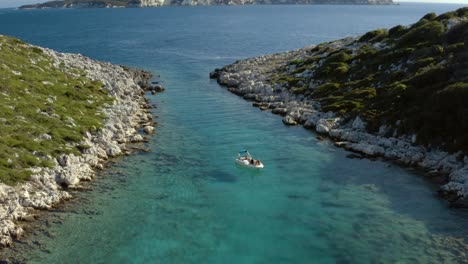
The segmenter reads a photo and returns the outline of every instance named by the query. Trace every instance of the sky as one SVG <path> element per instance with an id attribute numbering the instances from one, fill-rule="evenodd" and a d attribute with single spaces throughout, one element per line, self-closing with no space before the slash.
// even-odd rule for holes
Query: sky
<path id="1" fill-rule="evenodd" d="M 27 4 L 32 4 L 44 2 L 49 1 L 47 0 L 0 0 L 0 8 L 16 7 Z M 451 3 L 464 4 L 468 5 L 468 0 L 394 0 L 394 2 L 408 2 L 437 3 Z"/>

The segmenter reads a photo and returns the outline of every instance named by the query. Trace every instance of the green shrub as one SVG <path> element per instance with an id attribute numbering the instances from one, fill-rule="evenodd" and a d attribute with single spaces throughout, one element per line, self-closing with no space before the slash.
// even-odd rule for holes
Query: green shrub
<path id="1" fill-rule="evenodd" d="M 303 62 L 304 65 L 308 65 L 318 61 L 322 58 L 319 56 L 314 56 L 312 57 L 306 58 Z"/>
<path id="2" fill-rule="evenodd" d="M 399 41 L 399 45 L 414 45 L 423 42 L 434 42 L 439 40 L 441 36 L 444 32 L 444 25 L 436 21 L 431 21 L 417 27 L 412 28 L 410 31 L 403 35 Z"/>
<path id="3" fill-rule="evenodd" d="M 287 83 L 290 88 L 296 86 L 300 81 L 304 81 L 304 78 L 296 78 L 293 76 L 286 75 L 288 76 L 284 76 L 278 79 L 279 82 Z"/>
<path id="4" fill-rule="evenodd" d="M 450 45 L 445 49 L 448 54 L 453 53 L 455 53 L 461 51 L 465 49 L 465 44 L 464 42 L 460 42 L 455 44 Z"/>
<path id="5" fill-rule="evenodd" d="M 365 44 L 360 47 L 360 48 L 357 55 L 356 55 L 355 59 L 363 61 L 373 58 L 378 51 L 372 46 L 367 44 Z"/>
<path id="6" fill-rule="evenodd" d="M 468 39 L 468 21 L 464 21 L 466 22 L 460 22 L 460 23 L 456 25 L 447 32 L 447 43 L 452 44 L 467 41 Z"/>
<path id="7" fill-rule="evenodd" d="M 21 44 L 19 45 L 25 44 L 26 44 L 26 43 L 19 39 L 13 38 L 7 38 L 6 41 L 11 44 L 16 45 Z"/>
<path id="8" fill-rule="evenodd" d="M 352 58 L 352 56 L 345 52 L 338 52 L 333 54 L 332 54 L 326 59 L 325 64 L 335 63 L 340 62 L 347 62 L 351 60 Z"/>
<path id="9" fill-rule="evenodd" d="M 416 49 L 412 48 L 400 48 L 387 53 L 383 55 L 383 60 L 385 61 L 389 61 L 393 62 L 408 58 L 408 57 L 414 53 Z"/>
<path id="10" fill-rule="evenodd" d="M 448 12 L 446 13 L 445 13 L 437 17 L 437 20 L 440 21 L 447 20 L 453 18 L 454 18 L 458 15 L 457 14 L 456 12 Z"/>
<path id="11" fill-rule="evenodd" d="M 32 52 L 39 54 L 42 54 L 43 52 L 43 50 L 37 47 L 32 47 L 31 50 L 32 48 Z"/>
<path id="12" fill-rule="evenodd" d="M 344 98 L 347 99 L 371 99 L 373 98 L 377 95 L 376 90 L 375 88 L 362 88 L 360 89 L 356 89 L 348 92 L 344 94 Z"/>
<path id="13" fill-rule="evenodd" d="M 389 86 L 389 90 L 393 91 L 391 92 L 393 93 L 400 94 L 407 90 L 408 86 L 405 84 L 399 83 L 401 82 L 396 82 Z"/>
<path id="14" fill-rule="evenodd" d="M 405 34 L 408 30 L 403 26 L 399 25 L 390 29 L 388 33 L 390 38 L 398 38 Z"/>
<path id="15" fill-rule="evenodd" d="M 363 107 L 362 103 L 358 101 L 348 100 L 346 100 L 341 97 L 332 97 L 334 98 L 330 98 L 322 103 L 322 111 L 326 112 L 330 111 L 335 112 L 342 115 L 349 113 L 356 113 L 360 111 Z"/>
<path id="16" fill-rule="evenodd" d="M 327 82 L 315 88 L 313 92 L 314 97 L 318 98 L 321 97 L 328 97 L 329 95 L 333 95 L 337 93 L 338 89 L 340 88 L 340 84 L 336 83 L 329 83 Z"/>
<path id="17" fill-rule="evenodd" d="M 435 67 L 423 72 L 416 75 L 408 82 L 419 89 L 422 89 L 433 86 L 434 84 L 443 83 L 447 82 L 450 78 L 450 74 L 448 71 L 448 69 L 442 66 L 437 66 L 439 67 Z"/>
<path id="18" fill-rule="evenodd" d="M 433 12 L 427 14 L 421 19 L 432 20 L 433 20 L 437 18 L 437 15 Z"/>
<path id="19" fill-rule="evenodd" d="M 466 114 L 468 110 L 468 83 L 456 83 L 450 85 L 428 97 L 427 102 L 421 112 L 422 117 L 419 122 L 419 132 L 423 142 L 430 142 L 445 146 L 447 150 L 456 151 L 462 149 L 468 149 L 468 141 L 466 136 L 466 132 L 468 128 L 468 117 Z"/>
<path id="20" fill-rule="evenodd" d="M 339 62 L 337 63 L 333 62 L 321 67 L 316 70 L 315 76 L 316 78 L 320 78 L 332 81 L 336 81 L 342 79 L 346 77 L 349 70 L 349 65 L 343 62 Z"/>
<path id="21" fill-rule="evenodd" d="M 357 76 L 354 80 L 346 83 L 346 86 L 352 89 L 359 89 L 363 87 L 368 87 L 375 83 L 375 78 L 374 80 L 375 75 L 374 73 L 370 74 L 365 72 L 364 77 L 365 78 L 359 79 L 362 76 Z"/>
<path id="22" fill-rule="evenodd" d="M 307 87 L 295 87 L 290 90 L 290 91 L 295 94 L 304 94 L 305 90 L 306 92 Z"/>
<path id="23" fill-rule="evenodd" d="M 10 185 L 14 185 L 20 182 L 21 182 L 25 181 L 29 179 L 32 173 L 29 171 L 22 169 L 21 169 L 2 168 L 0 172 L 0 179 L 1 177 L 3 183 Z"/>
<path id="24" fill-rule="evenodd" d="M 343 62 L 338 62 L 340 63 L 331 63 L 330 66 L 332 70 L 331 73 L 335 76 L 342 76 L 348 72 L 349 70 L 349 66 L 348 64 Z"/>
<path id="25" fill-rule="evenodd" d="M 450 85 L 445 88 L 444 89 L 437 92 L 437 96 L 449 98 L 451 100 L 447 100 L 449 101 L 458 100 L 464 103 L 468 101 L 464 99 L 468 99 L 468 83 L 464 82 L 459 82 Z"/>
<path id="26" fill-rule="evenodd" d="M 368 32 L 361 37 L 360 37 L 358 41 L 361 42 L 378 42 L 382 40 L 386 37 L 388 36 L 388 34 L 387 30 L 383 29 L 379 29 L 375 30 Z"/>
<path id="27" fill-rule="evenodd" d="M 458 17 L 463 18 L 468 18 L 468 7 L 465 7 L 461 8 L 457 10 L 456 11 Z"/>
<path id="28" fill-rule="evenodd" d="M 431 47 L 431 55 L 442 55 L 444 52 L 444 50 L 443 46 L 439 45 L 435 45 Z"/>
<path id="29" fill-rule="evenodd" d="M 417 60 L 411 68 L 412 68 L 412 71 L 416 71 L 417 69 L 425 67 L 431 65 L 435 63 L 435 59 L 431 57 L 427 57 L 429 58 L 425 58 Z"/>
<path id="30" fill-rule="evenodd" d="M 304 62 L 302 60 L 298 59 L 294 60 L 293 60 L 288 63 L 288 65 L 296 65 L 301 64 Z"/>

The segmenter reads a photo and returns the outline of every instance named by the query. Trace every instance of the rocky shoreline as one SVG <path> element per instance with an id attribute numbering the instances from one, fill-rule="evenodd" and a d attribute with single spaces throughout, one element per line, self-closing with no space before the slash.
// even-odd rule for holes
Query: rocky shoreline
<path id="1" fill-rule="evenodd" d="M 153 134 L 155 124 L 152 120 L 151 107 L 145 97 L 145 91 L 153 88 L 147 83 L 152 76 L 149 72 L 92 60 L 79 54 L 71 54 L 61 53 L 48 49 L 38 47 L 53 61 L 53 66 L 65 72 L 84 72 L 89 79 L 102 82 L 105 89 L 114 100 L 113 104 L 106 104 L 102 111 L 105 117 L 102 128 L 98 132 L 85 134 L 80 146 L 85 146 L 82 150 L 82 155 L 64 154 L 53 160 L 54 164 L 53 168 L 42 168 L 38 167 L 31 169 L 33 173 L 29 181 L 13 186 L 0 183 L 0 246 L 10 246 L 14 238 L 18 240 L 23 234 L 22 222 L 31 221 L 35 219 L 35 210 L 46 210 L 71 197 L 67 189 L 75 189 L 80 188 L 80 182 L 91 180 L 95 175 L 96 170 L 103 169 L 107 161 L 111 158 L 132 153 L 133 149 L 126 146 L 130 143 L 142 142 L 147 140 L 141 133 Z"/>
<path id="2" fill-rule="evenodd" d="M 220 69 L 216 69 L 210 73 L 210 78 L 216 79 L 219 84 L 226 87 L 231 92 L 253 102 L 253 106 L 283 116 L 282 122 L 286 125 L 301 125 L 333 140 L 337 146 L 359 153 L 365 157 L 381 157 L 406 166 L 417 167 L 426 170 L 428 177 L 435 178 L 441 185 L 439 193 L 449 201 L 452 206 L 466 206 L 468 194 L 468 158 L 461 151 L 453 154 L 437 149 L 430 149 L 416 143 L 416 135 L 396 136 L 388 137 L 387 127 L 382 126 L 378 133 L 369 133 L 366 129 L 366 123 L 358 116 L 354 118 L 341 117 L 332 112 L 321 112 L 319 103 L 300 94 L 296 94 L 280 83 L 273 82 L 275 74 L 286 68 L 290 74 L 294 75 L 295 68 L 290 62 L 314 51 L 315 45 L 294 51 L 268 55 L 237 61 Z M 327 44 L 335 47 L 349 45 L 354 42 L 354 37 Z M 310 77 L 313 73 L 306 70 L 301 74 Z"/>

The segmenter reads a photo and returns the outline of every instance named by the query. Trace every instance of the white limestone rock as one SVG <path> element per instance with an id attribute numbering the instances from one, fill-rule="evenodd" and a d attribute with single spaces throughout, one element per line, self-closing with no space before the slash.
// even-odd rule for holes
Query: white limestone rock
<path id="1" fill-rule="evenodd" d="M 122 150 L 121 149 L 117 143 L 118 142 L 116 142 L 108 144 L 106 151 L 107 155 L 110 157 L 115 157 L 122 154 Z"/>
<path id="2" fill-rule="evenodd" d="M 380 155 L 384 154 L 385 150 L 383 147 L 375 145 L 373 145 L 363 142 L 359 142 L 361 143 L 356 143 L 348 144 L 347 147 L 355 151 L 363 153 L 367 155 L 374 156 Z"/>
<path id="3" fill-rule="evenodd" d="M 143 136 L 139 134 L 137 134 L 133 135 L 130 139 L 130 142 L 140 142 L 144 141 L 144 140 Z"/>
<path id="4" fill-rule="evenodd" d="M 323 119 L 319 119 L 316 125 L 316 131 L 321 134 L 328 134 L 329 132 L 336 124 L 337 119 L 327 119 L 321 118 Z"/>
<path id="5" fill-rule="evenodd" d="M 285 116 L 282 120 L 285 125 L 294 126 L 298 124 L 290 115 L 286 115 L 288 116 Z"/>
<path id="6" fill-rule="evenodd" d="M 357 116 L 352 123 L 352 128 L 356 130 L 365 130 L 366 126 L 366 123 L 358 116 Z"/>
<path id="7" fill-rule="evenodd" d="M 320 133 L 321 134 L 328 134 L 330 129 L 329 128 L 329 127 L 324 124 L 320 123 L 316 125 L 316 132 Z"/>
<path id="8" fill-rule="evenodd" d="M 144 128 L 144 132 L 147 134 L 153 134 L 155 132 L 155 128 L 152 126 L 145 126 Z"/>

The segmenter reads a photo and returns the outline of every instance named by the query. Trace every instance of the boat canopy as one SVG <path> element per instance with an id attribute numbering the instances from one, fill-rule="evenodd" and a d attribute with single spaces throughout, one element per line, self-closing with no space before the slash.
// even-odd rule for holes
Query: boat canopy
<path id="1" fill-rule="evenodd" d="M 239 152 L 238 155 L 241 156 L 251 157 L 250 153 L 246 150 L 243 150 Z"/>

